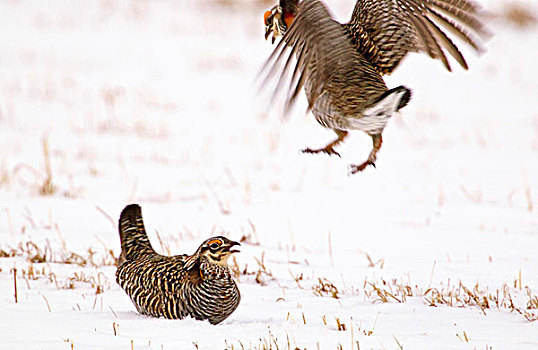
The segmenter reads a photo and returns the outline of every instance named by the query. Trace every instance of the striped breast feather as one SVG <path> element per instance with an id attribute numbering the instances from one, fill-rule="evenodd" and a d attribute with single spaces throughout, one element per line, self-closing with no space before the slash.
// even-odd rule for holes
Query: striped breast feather
<path id="1" fill-rule="evenodd" d="M 120 285 L 127 284 L 140 288 L 150 294 L 157 294 L 166 299 L 169 294 L 173 294 L 177 292 L 183 283 L 185 283 L 188 276 L 183 270 L 183 256 L 174 256 L 170 257 L 158 256 L 154 256 L 134 261 L 129 261 L 119 268 L 117 272 L 118 283 L 122 280 Z"/>
<path id="2" fill-rule="evenodd" d="M 459 49 L 445 32 L 446 30 L 478 52 L 484 51 L 480 41 L 490 36 L 483 23 L 483 12 L 478 4 L 470 0 L 357 0 L 350 22 L 345 25 L 346 29 L 354 38 L 361 52 L 384 74 L 391 73 L 407 53 L 413 51 L 426 53 L 431 57 L 442 61 L 447 70 L 452 70 L 444 51 L 449 53 L 463 68 L 468 69 L 466 61 Z"/>

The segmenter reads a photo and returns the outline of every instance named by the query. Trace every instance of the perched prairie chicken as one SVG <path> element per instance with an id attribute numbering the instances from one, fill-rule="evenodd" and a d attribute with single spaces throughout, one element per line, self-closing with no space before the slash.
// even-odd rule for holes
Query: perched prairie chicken
<path id="1" fill-rule="evenodd" d="M 320 0 L 280 0 L 280 4 L 264 14 L 266 29 L 266 39 L 273 34 L 272 41 L 278 36 L 284 35 L 263 68 L 267 73 L 264 84 L 275 75 L 280 75 L 274 93 L 280 90 L 292 66 L 292 57 L 296 55 L 296 62 L 289 84 L 286 109 L 290 107 L 296 99 L 301 88 L 305 88 L 309 108 L 322 126 L 332 129 L 337 135 L 337 139 L 320 149 L 307 148 L 302 152 L 313 153 L 339 154 L 333 149 L 347 137 L 348 130 L 362 130 L 373 138 L 373 148 L 367 160 L 359 165 L 350 165 L 351 174 L 361 171 L 369 165 L 375 166 L 376 155 L 382 144 L 382 132 L 390 117 L 409 102 L 411 91 L 403 86 L 388 90 L 381 75 L 391 73 L 409 52 L 426 52 L 430 57 L 441 60 L 447 69 L 451 70 L 444 49 L 464 68 L 468 68 L 464 58 L 456 46 L 437 24 L 442 26 L 476 50 L 481 51 L 478 38 L 487 34 L 479 18 L 480 7 L 470 0 L 357 0 L 350 22 L 343 24 L 336 22 Z"/>
<path id="2" fill-rule="evenodd" d="M 193 255 L 164 256 L 156 253 L 149 242 L 144 226 L 140 206 L 133 204 L 128 206 L 122 211 L 119 222 L 119 230 L 122 249 L 116 274 L 116 281 L 130 297 L 139 312 L 149 316 L 179 319 L 189 316 L 199 320 L 208 320 L 213 324 L 218 324 L 227 318 L 237 307 L 240 301 L 240 293 L 226 262 L 231 254 L 237 252 L 233 247 L 241 244 L 221 236 L 210 238 L 203 242 Z"/>

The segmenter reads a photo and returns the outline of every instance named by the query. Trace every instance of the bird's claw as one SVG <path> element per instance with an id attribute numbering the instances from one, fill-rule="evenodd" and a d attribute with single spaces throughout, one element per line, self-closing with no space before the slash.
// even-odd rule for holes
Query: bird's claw
<path id="1" fill-rule="evenodd" d="M 319 149 L 315 149 L 307 148 L 302 150 L 303 153 L 316 154 L 321 152 L 326 154 L 330 156 L 332 155 L 336 155 L 341 158 L 341 155 L 331 147 L 326 147 L 324 148 Z"/>
<path id="2" fill-rule="evenodd" d="M 265 40 L 267 40 L 273 33 L 273 36 L 271 38 L 271 44 L 275 44 L 274 43 L 276 39 L 276 35 L 275 37 L 274 31 L 271 26 L 266 26 L 265 31 Z"/>
<path id="3" fill-rule="evenodd" d="M 362 171 L 369 165 L 374 166 L 372 167 L 376 168 L 375 162 L 370 160 L 368 160 L 359 165 L 351 164 L 349 166 L 349 171 L 348 175 L 352 175 Z"/>

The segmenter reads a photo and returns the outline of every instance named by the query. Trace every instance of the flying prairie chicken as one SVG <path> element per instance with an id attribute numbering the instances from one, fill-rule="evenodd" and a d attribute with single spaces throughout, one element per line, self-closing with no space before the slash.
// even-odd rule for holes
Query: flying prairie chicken
<path id="1" fill-rule="evenodd" d="M 136 203 L 128 206 L 122 211 L 119 222 L 119 230 L 122 249 L 116 274 L 117 283 L 125 290 L 140 313 L 151 316 L 173 319 L 181 319 L 187 316 L 200 320 L 207 320 L 213 324 L 218 324 L 227 318 L 238 307 L 240 300 L 240 293 L 227 264 L 228 259 L 232 253 L 239 252 L 233 248 L 240 244 L 221 236 L 210 238 L 203 242 L 193 255 L 164 256 L 156 253 L 152 247 L 145 230 L 140 208 Z"/>
<path id="2" fill-rule="evenodd" d="M 309 109 L 321 125 L 334 131 L 338 137 L 320 150 L 308 148 L 302 152 L 313 153 L 339 154 L 333 149 L 344 140 L 350 130 L 362 130 L 372 137 L 373 148 L 366 161 L 358 165 L 350 165 L 350 171 L 353 175 L 371 165 L 375 167 L 376 155 L 382 145 L 382 132 L 391 116 L 409 102 L 412 91 L 404 86 L 388 89 L 381 75 L 392 73 L 408 52 L 425 52 L 431 57 L 442 61 L 447 70 L 451 70 L 445 50 L 465 69 L 469 68 L 459 49 L 438 25 L 440 25 L 477 51 L 481 51 L 479 39 L 487 34 L 480 18 L 480 7 L 470 0 L 357 0 L 350 22 L 343 24 L 336 22 L 321 0 L 280 0 L 280 4 L 264 14 L 266 29 L 265 38 L 283 36 L 262 69 L 266 74 L 265 82 L 276 75 L 280 76 L 274 92 L 278 92 L 288 78 L 289 82 L 286 110 L 292 105 L 303 87 L 306 93 Z M 288 77 L 294 55 L 297 59 L 290 79 Z"/>

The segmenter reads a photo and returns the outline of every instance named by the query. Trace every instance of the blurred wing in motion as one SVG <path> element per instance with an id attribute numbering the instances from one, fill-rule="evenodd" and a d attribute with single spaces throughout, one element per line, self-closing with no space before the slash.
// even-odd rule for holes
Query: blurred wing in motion
<path id="1" fill-rule="evenodd" d="M 334 20 L 329 12 L 322 2 L 318 0 L 304 0 L 300 5 L 297 15 L 285 34 L 262 68 L 266 75 L 262 87 L 275 75 L 279 75 L 273 97 L 282 90 L 284 83 L 289 79 L 289 84 L 287 88 L 286 108 L 287 112 L 295 101 L 300 91 L 304 86 L 308 101 L 308 109 L 312 109 L 317 102 L 323 101 L 324 106 L 315 106 L 321 109 L 337 109 L 343 103 L 351 88 L 356 91 L 349 95 L 351 99 L 367 102 L 373 95 L 378 96 L 387 90 L 381 77 L 368 61 L 357 52 L 342 25 Z M 290 80 L 288 76 L 291 69 L 294 55 L 296 62 Z M 361 108 L 365 107 L 355 103 L 355 107 Z"/>
<path id="2" fill-rule="evenodd" d="M 344 27 L 352 39 L 358 51 L 362 53 L 376 68 L 382 74 L 390 74 L 398 65 L 408 52 L 424 52 L 434 59 L 440 59 L 448 70 L 452 70 L 445 54 L 445 49 L 463 68 L 468 69 L 466 61 L 458 48 L 439 26 L 440 25 L 477 51 L 482 51 L 478 37 L 486 37 L 488 33 L 480 19 L 480 6 L 470 0 L 357 0 L 351 19 Z"/>

